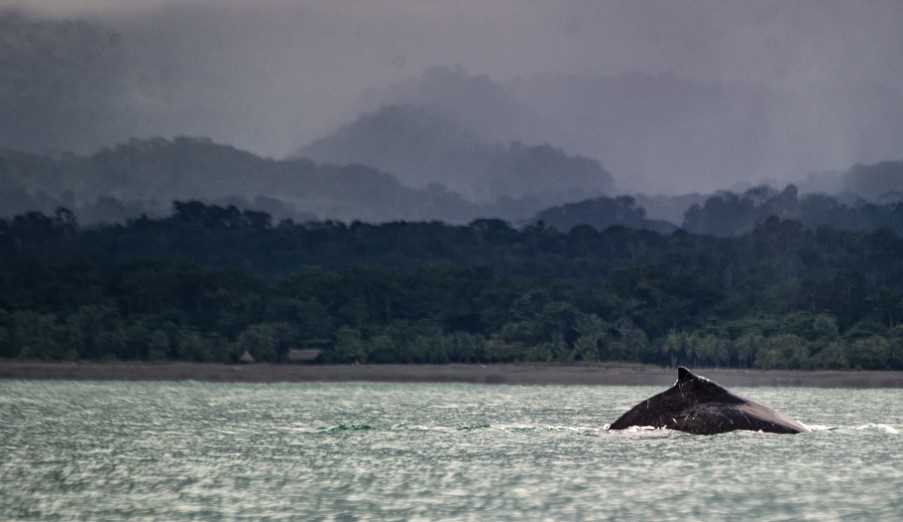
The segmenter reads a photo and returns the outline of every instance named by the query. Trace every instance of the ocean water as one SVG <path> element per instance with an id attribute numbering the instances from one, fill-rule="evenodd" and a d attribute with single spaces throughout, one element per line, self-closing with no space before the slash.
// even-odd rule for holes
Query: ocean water
<path id="1" fill-rule="evenodd" d="M 781 435 L 741 432 L 699 437 L 665 430 L 605 431 L 604 426 L 640 400 L 660 390 L 652 387 L 525 386 L 446 384 L 250 384 L 0 381 L 0 520 L 651 520 L 903 520 L 903 391 L 793 388 L 741 388 L 734 391 L 770 406 L 815 428 L 811 434 Z"/>

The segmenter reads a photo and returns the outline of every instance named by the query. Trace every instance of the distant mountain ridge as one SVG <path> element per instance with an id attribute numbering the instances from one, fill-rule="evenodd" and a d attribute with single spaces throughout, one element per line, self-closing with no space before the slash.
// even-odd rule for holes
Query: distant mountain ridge
<path id="1" fill-rule="evenodd" d="M 309 218 L 374 221 L 443 219 L 452 222 L 467 222 L 481 214 L 477 206 L 439 186 L 417 189 L 402 186 L 391 174 L 363 165 L 340 166 L 317 164 L 307 159 L 273 160 L 202 138 L 133 140 L 88 156 L 67 155 L 59 158 L 6 150 L 0 152 L 0 207 L 4 216 L 30 210 L 52 211 L 55 206 L 68 206 L 91 214 L 99 204 L 132 207 L 135 213 L 163 214 L 169 212 L 172 200 L 194 199 L 222 203 L 238 203 L 246 207 L 271 213 L 278 218 Z M 117 221 L 129 215 L 117 215 L 111 220 Z"/>
<path id="2" fill-rule="evenodd" d="M 83 223 L 120 222 L 143 215 L 162 216 L 170 213 L 173 200 L 195 200 L 270 213 L 275 219 L 363 221 L 370 222 L 439 220 L 451 223 L 465 223 L 483 217 L 500 218 L 515 223 L 522 223 L 547 206 L 541 197 L 503 197 L 489 203 L 475 203 L 438 183 L 414 188 L 403 184 L 390 172 L 358 163 L 343 165 L 317 163 L 305 158 L 278 160 L 267 158 L 204 138 L 180 137 L 172 139 L 134 139 L 87 156 L 71 154 L 45 155 L 0 148 L 0 216 L 10 216 L 30 211 L 54 212 L 59 206 L 72 209 Z M 563 157 L 552 148 L 511 145 L 508 154 L 496 160 L 496 168 L 510 172 L 551 169 L 562 163 L 570 165 L 572 173 L 578 173 L 582 161 Z M 597 173 L 595 165 L 589 163 L 586 171 L 591 177 Z M 578 199 L 585 194 L 580 192 L 570 197 Z"/>
<path id="3" fill-rule="evenodd" d="M 534 199 L 546 206 L 614 192 L 614 181 L 610 173 L 597 161 L 583 156 L 572 156 L 551 145 L 527 145 L 517 142 L 504 145 L 486 142 L 454 119 L 429 109 L 412 105 L 389 105 L 362 115 L 333 134 L 315 141 L 299 150 L 299 154 L 323 162 L 342 164 L 361 163 L 391 172 L 405 183 L 415 187 L 438 183 L 478 203 L 490 203 L 503 198 L 520 199 Z"/>
<path id="4" fill-rule="evenodd" d="M 583 224 L 602 229 L 615 225 L 669 233 L 679 226 L 694 234 L 725 236 L 744 234 L 771 217 L 794 220 L 807 227 L 830 226 L 841 229 L 872 230 L 883 227 L 903 234 L 903 205 L 898 187 L 903 186 L 903 161 L 854 166 L 841 176 L 848 187 L 862 187 L 866 195 L 802 193 L 793 186 L 780 190 L 762 185 L 740 193 L 720 192 L 711 195 L 587 197 L 582 193 L 561 196 L 571 198 L 557 205 L 534 197 L 513 198 L 502 197 L 491 203 L 475 203 L 437 183 L 418 188 L 406 186 L 389 172 L 359 164 L 340 166 L 300 158 L 285 160 L 268 159 L 205 138 L 132 140 L 85 157 L 71 154 L 41 155 L 0 148 L 0 217 L 34 211 L 52 213 L 60 206 L 74 211 L 81 223 L 120 222 L 143 215 L 158 216 L 170 214 L 173 201 L 195 200 L 269 213 L 275 220 L 290 219 L 297 221 L 328 220 L 379 222 L 440 220 L 451 223 L 467 223 L 479 218 L 497 218 L 519 225 L 541 222 L 564 231 Z M 512 158 L 535 164 L 534 172 L 555 172 L 557 154 L 542 147 L 508 146 Z M 672 218 L 689 204 L 681 219 Z"/>

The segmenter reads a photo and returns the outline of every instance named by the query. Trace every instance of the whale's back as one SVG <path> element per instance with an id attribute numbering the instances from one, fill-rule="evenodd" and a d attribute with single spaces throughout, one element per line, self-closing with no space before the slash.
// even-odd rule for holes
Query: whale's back
<path id="1" fill-rule="evenodd" d="M 679 368 L 677 381 L 671 388 L 640 403 L 618 418 L 609 428 L 616 430 L 637 426 L 663 427 L 698 434 L 714 434 L 737 430 L 748 430 L 778 433 L 799 433 L 807 430 L 803 425 L 782 415 L 768 407 L 733 394 L 719 385 L 703 377 L 697 376 L 685 368 Z"/>

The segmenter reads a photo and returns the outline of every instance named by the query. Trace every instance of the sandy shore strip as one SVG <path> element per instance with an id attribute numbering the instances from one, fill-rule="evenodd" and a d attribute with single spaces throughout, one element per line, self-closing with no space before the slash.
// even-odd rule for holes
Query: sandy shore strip
<path id="1" fill-rule="evenodd" d="M 177 362 L 155 363 L 127 362 L 59 362 L 0 360 L 0 379 L 118 380 L 235 382 L 258 383 L 283 382 L 410 382 L 441 383 L 453 382 L 491 384 L 545 385 L 643 385 L 668 386 L 676 379 L 676 369 L 639 365 L 562 365 L 520 364 L 478 365 L 453 364 L 447 365 L 277 365 L 267 364 L 233 365 Z M 699 373 L 726 386 L 788 386 L 864 388 L 877 387 L 903 387 L 903 372 L 890 371 L 754 370 L 694 368 Z"/>

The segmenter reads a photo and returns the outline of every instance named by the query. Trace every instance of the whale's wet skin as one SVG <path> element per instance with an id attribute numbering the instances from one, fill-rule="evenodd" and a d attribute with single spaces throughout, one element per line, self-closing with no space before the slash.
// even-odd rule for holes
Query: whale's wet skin
<path id="1" fill-rule="evenodd" d="M 666 390 L 642 401 L 611 424 L 610 429 L 615 430 L 646 426 L 672 429 L 697 434 L 716 434 L 739 430 L 759 431 L 771 433 L 794 434 L 810 431 L 807 427 L 763 405 L 736 395 L 710 380 L 682 367 L 677 372 L 678 377 L 673 386 Z"/>
<path id="2" fill-rule="evenodd" d="M 677 431 L 636 428 L 610 432 L 602 427 L 661 390 L 657 387 L 600 387 L 352 384 L 254 385 L 183 383 L 93 383 L 0 381 L 0 520 L 219 520 L 223 519 L 372 520 L 684 520 L 691 519 L 786 520 L 812 519 L 899 520 L 903 514 L 903 403 L 900 391 L 787 388 L 743 388 L 730 390 L 814 428 L 812 432 L 787 437 L 741 430 L 705 438 Z"/>

